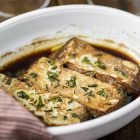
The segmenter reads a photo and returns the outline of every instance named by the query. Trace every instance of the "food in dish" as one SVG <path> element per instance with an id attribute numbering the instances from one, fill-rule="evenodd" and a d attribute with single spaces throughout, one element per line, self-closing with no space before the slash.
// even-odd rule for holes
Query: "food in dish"
<path id="1" fill-rule="evenodd" d="M 53 56 L 56 57 L 64 63 L 69 68 L 73 70 L 75 70 L 81 73 L 95 77 L 100 80 L 114 85 L 117 87 L 123 88 L 128 93 L 137 93 L 140 89 L 140 74 L 139 67 L 135 64 L 129 61 L 125 60 L 124 60 L 113 55 L 97 49 L 88 43 L 84 41 L 77 38 L 73 38 L 61 49 Z M 89 73 L 93 73 L 92 75 Z"/>
<path id="2" fill-rule="evenodd" d="M 84 41 L 77 38 L 73 38 L 66 43 L 63 47 L 54 52 L 50 52 L 49 49 L 50 54 L 39 57 L 29 65 L 23 65 L 21 70 L 19 72 L 19 68 L 13 75 L 11 71 L 3 71 L 4 74 L 0 74 L 0 87 L 6 90 L 9 94 L 13 96 L 26 107 L 37 116 L 41 117 L 48 126 L 61 125 L 67 125 L 81 122 L 101 116 L 111 112 L 127 104 L 131 97 L 136 95 L 140 89 L 140 81 L 139 83 L 140 76 L 140 72 L 139 68 L 137 64 L 129 60 L 129 61 L 118 57 L 105 51 L 95 47 Z"/>
<path id="3" fill-rule="evenodd" d="M 63 67 L 57 60 L 55 61 L 51 59 L 45 58 L 47 57 L 42 57 L 33 64 L 25 73 L 22 80 L 25 81 L 29 82 L 29 84 L 34 85 L 32 86 L 38 87 L 42 90 L 54 91 L 61 95 L 65 97 L 67 97 L 80 103 L 90 110 L 89 112 L 95 117 L 100 116 L 118 108 L 123 105 L 127 101 L 127 97 L 125 94 L 119 93 L 120 91 L 118 90 L 113 86 L 107 83 L 102 82 L 94 78 L 91 78 L 86 76 L 82 74 Z M 35 76 L 30 76 L 33 75 Z"/>
<path id="4" fill-rule="evenodd" d="M 80 104 L 72 99 L 66 98 L 60 95 L 55 92 L 54 93 L 46 91 L 40 90 L 38 90 L 40 89 L 33 86 L 31 86 L 26 82 L 22 82 L 18 80 L 15 78 L 11 78 L 6 76 L 2 74 L 0 74 L 0 79 L 1 87 L 14 97 L 22 104 L 37 116 L 43 119 L 43 120 L 47 125 L 51 126 L 66 125 L 76 123 L 78 123 L 89 119 L 89 114 L 85 108 Z"/>

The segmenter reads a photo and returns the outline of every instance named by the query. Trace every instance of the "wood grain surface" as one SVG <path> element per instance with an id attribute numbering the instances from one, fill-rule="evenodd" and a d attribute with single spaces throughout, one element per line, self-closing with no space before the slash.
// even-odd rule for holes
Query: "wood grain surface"
<path id="1" fill-rule="evenodd" d="M 140 117 L 139 117 L 133 121 L 126 126 L 115 132 L 107 136 L 100 139 L 101 140 L 140 140 Z M 140 0 L 118 0 L 118 3 L 117 0 L 94 0 L 94 3 L 99 5 L 103 5 L 117 8 L 135 13 L 140 11 Z M 72 4 L 87 4 L 87 1 L 85 0 L 51 0 L 50 4 L 48 5 L 51 6 L 61 5 Z M 132 4 L 132 2 L 133 2 L 136 1 L 137 3 L 136 5 Z M 6 20 L 4 18 L 0 18 L 0 21 Z M 1 3 L 4 0 L 0 0 L 0 5 Z M 128 1 L 127 2 L 127 3 L 124 2 Z"/>

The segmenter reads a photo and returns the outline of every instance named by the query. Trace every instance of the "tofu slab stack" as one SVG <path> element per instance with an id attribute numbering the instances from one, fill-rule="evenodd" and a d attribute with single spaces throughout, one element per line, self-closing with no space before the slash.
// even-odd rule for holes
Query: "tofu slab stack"
<path id="1" fill-rule="evenodd" d="M 117 87 L 121 87 L 125 90 L 130 94 L 137 93 L 140 89 L 140 72 L 139 67 L 135 64 L 131 62 L 117 57 L 102 51 L 95 48 L 91 45 L 86 42 L 81 40 L 77 38 L 73 38 L 62 48 L 57 52 L 56 53 L 53 57 L 57 58 L 63 62 L 68 68 L 79 72 L 87 75 L 92 76 L 104 82 L 106 82 L 116 86 Z"/>
<path id="2" fill-rule="evenodd" d="M 34 62 L 22 76 L 17 78 L 11 78 L 5 75 L 0 74 L 0 86 L 13 96 L 26 107 L 36 115 L 42 118 L 46 124 L 50 126 L 55 125 L 65 125 L 77 123 L 88 120 L 88 119 L 101 116 L 113 111 L 121 107 L 127 103 L 129 98 L 127 94 L 134 95 L 139 89 L 140 85 L 139 80 L 140 78 L 139 69 L 137 65 L 129 61 L 123 60 L 112 55 L 101 51 L 97 49 L 85 42 L 77 38 L 73 38 L 60 49 L 49 57 L 51 58 L 43 57 Z"/>
<path id="3" fill-rule="evenodd" d="M 80 103 L 87 108 L 91 110 L 90 113 L 94 116 L 99 116 L 107 113 L 115 109 L 115 108 L 119 108 L 125 101 L 125 94 L 119 93 L 119 92 L 116 88 L 111 85 L 107 83 L 104 83 L 94 78 L 89 77 L 72 70 L 62 67 L 58 61 L 54 61 L 45 57 L 42 57 L 32 65 L 24 75 L 22 80 L 25 81 L 28 79 L 29 84 L 40 88 L 41 90 L 54 91 L 63 96 L 74 100 Z M 36 77 L 34 79 L 31 75 L 36 73 Z"/>

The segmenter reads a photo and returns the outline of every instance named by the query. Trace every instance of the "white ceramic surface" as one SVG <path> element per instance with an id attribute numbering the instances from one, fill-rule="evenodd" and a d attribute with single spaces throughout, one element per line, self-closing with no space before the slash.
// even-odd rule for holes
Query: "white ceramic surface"
<path id="1" fill-rule="evenodd" d="M 79 35 L 84 35 L 89 36 L 90 40 L 105 39 L 112 39 L 118 42 L 126 44 L 129 49 L 130 47 L 129 53 L 132 53 L 131 49 L 139 54 L 140 54 L 140 48 L 139 50 L 140 40 L 140 18 L 133 15 L 122 11 L 110 8 L 95 6 L 76 5 L 74 6 L 65 6 L 43 9 L 32 12 L 15 17 L 0 24 L 0 54 L 10 50 L 14 50 L 26 44 L 30 43 L 32 39 L 42 36 L 46 36 L 47 38 L 60 37 L 66 35 L 66 36 Z M 140 115 L 140 98 L 137 98 L 136 100 L 123 107 L 120 109 L 102 117 L 92 120 L 78 124 L 73 125 L 56 127 L 51 127 L 47 130 L 59 140 L 92 140 L 106 135 L 122 127 Z M 133 55 L 138 58 L 134 53 Z"/>

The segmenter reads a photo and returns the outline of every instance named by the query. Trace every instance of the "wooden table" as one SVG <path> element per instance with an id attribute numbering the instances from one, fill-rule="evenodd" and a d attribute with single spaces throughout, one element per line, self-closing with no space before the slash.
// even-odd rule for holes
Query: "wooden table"
<path id="1" fill-rule="evenodd" d="M 140 140 L 140 117 L 139 117 L 132 122 L 123 128 L 105 137 L 101 138 L 101 140 Z M 113 7 L 122 9 L 128 11 L 132 11 L 130 12 L 135 13 L 137 10 L 133 7 L 135 6 L 127 5 L 123 2 L 122 1 L 126 1 L 124 0 L 118 0 L 121 1 L 121 3 L 120 2 L 118 3 L 114 1 L 113 3 L 112 1 L 114 0 L 94 0 L 95 4 L 104 5 Z M 51 0 L 50 4 L 48 5 L 51 6 L 61 5 L 72 4 L 87 4 L 86 0 Z M 139 7 L 140 5 L 140 0 L 135 0 L 138 1 L 139 1 Z M 4 20 L 0 18 L 0 21 Z"/>

